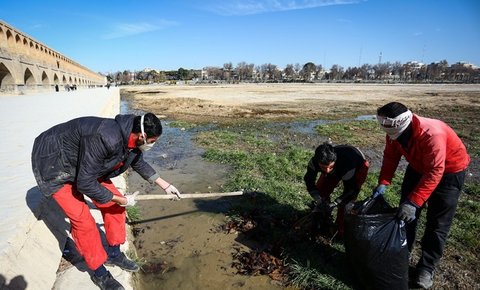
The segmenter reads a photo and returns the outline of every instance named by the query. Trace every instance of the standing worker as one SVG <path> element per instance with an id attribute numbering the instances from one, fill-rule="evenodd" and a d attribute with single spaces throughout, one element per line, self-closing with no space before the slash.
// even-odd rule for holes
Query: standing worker
<path id="1" fill-rule="evenodd" d="M 340 145 L 334 146 L 326 142 L 316 148 L 315 153 L 308 164 L 307 171 L 304 177 L 307 189 L 310 195 L 316 202 L 316 210 L 331 209 L 338 205 L 336 223 L 339 237 L 342 238 L 344 233 L 344 225 L 345 205 L 356 198 L 366 178 L 368 172 L 369 164 L 364 155 L 358 148 L 348 145 Z M 330 196 L 340 181 L 343 181 L 343 194 L 337 198 L 331 203 Z M 317 182 L 316 179 L 319 171 L 321 173 Z"/>
<path id="2" fill-rule="evenodd" d="M 466 170 L 470 160 L 464 145 L 453 129 L 440 120 L 426 118 L 415 115 L 403 104 L 396 102 L 391 102 L 377 109 L 377 119 L 381 127 L 386 133 L 386 143 L 384 151 L 383 161 L 379 177 L 379 184 L 373 192 L 374 197 L 384 193 L 386 186 L 390 184 L 400 160 L 403 155 L 408 163 L 402 184 L 400 205 L 397 216 L 406 222 L 408 248 L 411 253 L 415 239 L 418 218 L 426 203 L 428 203 L 425 231 L 421 242 L 422 250 L 421 256 L 417 264 L 413 283 L 420 287 L 427 289 L 432 286 L 434 271 L 442 256 L 446 240 L 456 209 L 460 193 L 463 187 Z"/>
<path id="3" fill-rule="evenodd" d="M 102 289 L 124 289 L 120 283 L 113 278 L 104 265 L 115 265 L 125 270 L 135 272 L 139 270 L 138 265 L 126 257 L 120 250 L 120 245 L 126 241 L 126 214 L 125 207 L 135 205 L 135 195 L 123 196 L 110 179 L 126 171 L 130 166 L 145 179 L 160 186 L 166 193 L 180 196 L 179 191 L 172 185 L 162 179 L 148 163 L 144 161 L 142 151 L 150 149 L 163 132 L 160 120 L 152 112 L 141 116 L 129 115 L 118 115 L 113 119 L 94 117 L 81 117 L 55 126 L 40 134 L 35 140 L 32 153 L 32 169 L 38 185 L 44 195 L 53 197 L 70 220 L 72 237 L 79 252 L 85 260 L 86 264 L 94 273 L 90 279 Z M 108 249 L 104 249 L 96 223 L 83 196 L 88 196 L 102 213 Z"/>

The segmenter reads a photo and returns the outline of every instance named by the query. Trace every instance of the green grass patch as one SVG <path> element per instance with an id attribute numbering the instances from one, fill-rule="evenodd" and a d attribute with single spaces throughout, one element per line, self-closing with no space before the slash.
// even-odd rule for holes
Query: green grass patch
<path id="1" fill-rule="evenodd" d="M 478 264 L 478 253 L 480 253 L 480 221 L 479 217 L 480 209 L 480 184 L 476 183 L 474 184 L 468 184 L 465 186 L 464 193 L 461 194 L 455 217 L 449 234 L 448 245 L 454 248 L 466 258 L 471 261 L 476 261 Z"/>
<path id="2" fill-rule="evenodd" d="M 230 164 L 234 170 L 230 173 L 229 180 L 225 186 L 226 190 L 236 190 L 241 189 L 251 192 L 260 192 L 273 199 L 274 202 L 267 204 L 265 209 L 275 211 L 279 208 L 279 205 L 289 205 L 298 210 L 304 209 L 306 201 L 310 198 L 306 193 L 303 177 L 305 173 L 307 163 L 312 154 L 305 149 L 293 147 L 289 147 L 285 151 L 276 153 L 260 153 L 237 150 L 213 149 L 207 149 L 204 156 L 207 160 L 221 163 Z"/>
<path id="3" fill-rule="evenodd" d="M 376 120 L 356 120 L 354 121 L 340 122 L 324 124 L 321 124 L 315 127 L 316 132 L 320 135 L 330 138 L 335 144 L 349 144 L 361 147 L 375 147 L 382 146 L 385 138 L 385 133 L 380 128 Z"/>
<path id="4" fill-rule="evenodd" d="M 315 268 L 311 267 L 308 262 L 305 266 L 294 260 L 289 264 L 291 279 L 291 284 L 295 287 L 299 289 L 350 289 L 352 288 L 342 282 L 336 278 L 328 274 L 324 274 L 320 272 Z"/>
<path id="5" fill-rule="evenodd" d="M 135 205 L 135 206 L 128 207 L 126 208 L 127 214 L 129 221 L 129 222 L 133 222 L 138 221 L 141 219 L 141 211 L 139 207 Z"/>
<path id="6" fill-rule="evenodd" d="M 240 130 L 230 131 L 224 129 L 205 132 L 200 132 L 195 138 L 196 143 L 202 147 L 207 148 L 223 149 L 231 151 L 232 150 L 241 150 L 247 152 L 272 152 L 274 149 L 275 143 L 269 139 L 269 135 L 266 133 L 260 133 Z"/>

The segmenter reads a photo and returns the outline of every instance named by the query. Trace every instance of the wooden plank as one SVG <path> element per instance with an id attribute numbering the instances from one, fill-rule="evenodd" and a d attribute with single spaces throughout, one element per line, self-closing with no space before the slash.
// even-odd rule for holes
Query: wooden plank
<path id="1" fill-rule="evenodd" d="M 181 199 L 188 198 L 204 198 L 217 197 L 232 196 L 236 196 L 243 195 L 243 191 L 236 191 L 238 192 L 234 192 L 212 193 L 193 193 L 181 194 Z M 137 195 L 135 199 L 136 200 L 138 201 L 143 200 L 148 200 L 169 199 L 176 199 L 177 197 L 176 195 L 166 194 L 163 194 L 159 195 Z"/>

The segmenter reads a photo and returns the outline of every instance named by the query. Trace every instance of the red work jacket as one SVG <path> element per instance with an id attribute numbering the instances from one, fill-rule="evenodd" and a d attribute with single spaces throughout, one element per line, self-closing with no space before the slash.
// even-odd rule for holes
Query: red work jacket
<path id="1" fill-rule="evenodd" d="M 379 178 L 379 184 L 389 185 L 393 177 L 402 155 L 414 170 L 422 175 L 421 180 L 414 189 L 408 196 L 409 200 L 421 207 L 438 185 L 444 174 L 461 172 L 466 169 L 470 161 L 470 158 L 462 141 L 448 125 L 439 120 L 420 117 L 414 114 L 412 121 L 412 134 L 408 142 L 407 149 L 403 148 L 399 142 L 391 139 L 387 134 L 382 166 Z"/>

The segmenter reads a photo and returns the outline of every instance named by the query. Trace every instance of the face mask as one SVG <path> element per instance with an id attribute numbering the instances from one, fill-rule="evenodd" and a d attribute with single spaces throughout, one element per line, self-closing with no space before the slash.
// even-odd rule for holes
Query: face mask
<path id="1" fill-rule="evenodd" d="M 140 146 L 139 145 L 139 149 L 143 152 L 145 152 L 151 149 L 154 145 L 154 143 L 150 143 L 152 144 L 144 144 Z"/>
<path id="2" fill-rule="evenodd" d="M 141 123 L 140 128 L 141 126 L 141 132 L 144 138 L 144 144 L 143 144 L 138 148 L 143 152 L 145 152 L 151 149 L 154 145 L 154 143 L 147 143 L 147 136 L 144 131 L 144 116 L 146 115 L 142 115 L 141 118 Z"/>
<path id="3" fill-rule="evenodd" d="M 409 125 L 411 123 L 413 114 L 410 110 L 406 111 L 395 118 L 390 118 L 382 116 L 377 116 L 377 119 L 382 129 L 392 140 L 396 140 L 405 130 Z"/>
<path id="4" fill-rule="evenodd" d="M 382 126 L 383 131 L 391 138 L 389 139 L 395 140 L 400 136 L 403 131 L 400 131 L 399 128 L 387 128 Z"/>

